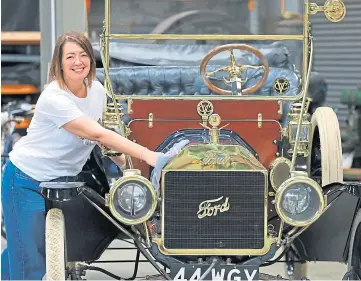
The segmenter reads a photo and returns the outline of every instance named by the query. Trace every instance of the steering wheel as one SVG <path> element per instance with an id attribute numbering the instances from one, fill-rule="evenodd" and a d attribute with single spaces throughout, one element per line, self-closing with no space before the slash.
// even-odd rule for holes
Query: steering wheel
<path id="1" fill-rule="evenodd" d="M 232 95 L 232 91 L 222 89 L 216 86 L 210 81 L 209 77 L 213 75 L 218 72 L 228 72 L 229 80 L 224 79 L 227 84 L 236 83 L 237 87 L 237 92 L 241 90 L 240 94 L 250 94 L 255 92 L 259 90 L 265 82 L 268 76 L 269 72 L 269 67 L 267 59 L 260 51 L 253 47 L 245 44 L 226 44 L 218 47 L 214 49 L 205 56 L 200 65 L 200 73 L 204 82 L 208 88 L 214 92 L 224 95 Z M 246 65 L 237 65 L 233 52 L 234 49 L 242 50 L 243 51 L 247 51 L 257 56 L 261 60 L 262 65 L 258 66 Z M 223 67 L 211 72 L 206 72 L 206 68 L 210 60 L 216 55 L 224 51 L 229 51 L 230 55 L 231 65 Z M 244 89 L 242 87 L 247 80 L 242 80 L 242 76 L 243 70 L 248 68 L 255 69 L 263 69 L 264 72 L 262 77 L 256 84 L 251 87 Z"/>

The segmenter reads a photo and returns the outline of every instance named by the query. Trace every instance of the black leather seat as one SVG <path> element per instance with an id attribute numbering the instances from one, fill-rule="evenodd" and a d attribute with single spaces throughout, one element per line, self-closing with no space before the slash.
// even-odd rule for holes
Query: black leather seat
<path id="1" fill-rule="evenodd" d="M 204 57 L 217 46 L 213 45 L 142 44 L 111 42 L 109 51 L 110 59 L 122 61 L 126 65 L 117 66 L 111 63 L 110 73 L 113 89 L 118 95 L 150 95 L 154 96 L 171 95 L 215 95 L 205 85 L 200 75 L 199 65 Z M 273 88 L 274 80 L 281 77 L 290 80 L 290 91 L 285 95 L 293 95 L 297 93 L 300 83 L 299 77 L 293 70 L 293 65 L 287 47 L 281 42 L 273 42 L 269 44 L 250 44 L 266 56 L 270 69 L 270 73 L 263 87 L 255 94 L 265 96 L 276 95 Z M 238 64 L 259 65 L 260 61 L 258 57 L 247 51 L 234 50 L 234 54 Z M 207 71 L 211 71 L 230 64 L 229 52 L 222 52 L 210 60 Z M 243 78 L 251 78 L 244 87 L 248 88 L 258 82 L 264 72 L 248 69 Z M 230 89 L 230 85 L 225 84 L 223 78 L 224 73 L 219 73 L 213 81 L 219 88 Z M 103 69 L 99 68 L 97 72 L 97 77 L 103 84 L 104 78 Z M 93 45 L 96 54 L 99 46 Z"/>
<path id="2" fill-rule="evenodd" d="M 170 66 L 139 66 L 135 67 L 124 67 L 110 68 L 110 76 L 114 92 L 119 95 L 141 95 L 145 96 L 182 95 L 213 95 L 217 94 L 210 91 L 203 81 L 199 71 L 199 67 L 187 66 L 176 67 Z M 269 96 L 278 95 L 274 90 L 273 83 L 277 78 L 287 78 L 290 82 L 290 90 L 284 94 L 289 95 L 293 95 L 297 94 L 300 84 L 300 80 L 297 74 L 289 69 L 272 67 L 271 66 L 269 75 L 265 83 L 259 91 L 255 95 Z M 248 69 L 244 78 L 253 78 L 248 81 L 245 86 L 250 87 L 259 81 L 263 75 L 263 71 Z M 224 83 L 220 72 L 213 83 L 221 88 L 230 89 L 230 86 Z M 103 69 L 97 69 L 97 78 L 102 84 L 104 81 L 104 76 Z M 212 71 L 223 66 L 209 66 L 206 71 Z"/>
<path id="3" fill-rule="evenodd" d="M 220 95 L 210 91 L 203 81 L 200 75 L 199 67 L 189 66 L 176 67 L 168 66 L 140 66 L 136 67 L 122 67 L 110 68 L 109 71 L 113 89 L 116 95 L 160 96 L 169 95 Z M 260 90 L 253 95 L 272 96 L 280 96 L 275 91 L 273 87 L 273 83 L 276 78 L 287 78 L 290 82 L 290 89 L 283 95 L 292 96 L 297 95 L 301 82 L 298 75 L 289 69 L 283 68 L 271 67 L 269 75 L 266 81 Z M 251 69 L 247 69 L 247 78 L 254 77 L 247 82 L 245 86 L 249 87 L 255 84 L 262 76 L 264 72 Z M 285 102 L 282 108 L 283 112 L 281 120 L 282 126 L 287 123 L 287 115 L 289 111 L 291 102 Z M 219 87 L 225 89 L 230 89 L 230 86 L 226 85 L 220 77 L 213 82 Z M 102 84 L 104 81 L 104 69 L 97 69 L 97 78 Z M 127 124 L 130 120 L 129 115 L 125 114 L 122 120 Z M 222 66 L 209 66 L 206 71 L 211 71 L 219 68 Z M 127 105 L 126 101 L 120 101 L 126 113 L 127 111 Z"/>

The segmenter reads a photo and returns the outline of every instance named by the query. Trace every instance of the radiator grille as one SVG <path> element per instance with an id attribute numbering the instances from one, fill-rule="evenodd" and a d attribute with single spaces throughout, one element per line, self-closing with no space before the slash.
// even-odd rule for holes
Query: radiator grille
<path id="1" fill-rule="evenodd" d="M 168 171 L 164 176 L 164 191 L 163 198 L 164 202 L 163 217 L 164 228 L 163 236 L 165 249 L 260 249 L 264 248 L 265 218 L 265 189 L 266 179 L 265 174 L 259 171 Z M 199 219 L 197 214 L 200 203 L 206 200 L 218 199 L 223 196 L 219 203 L 223 203 L 228 196 L 229 210 L 224 212 L 218 212 L 216 216 L 209 216 Z M 211 203 L 212 207 L 218 203 Z"/>

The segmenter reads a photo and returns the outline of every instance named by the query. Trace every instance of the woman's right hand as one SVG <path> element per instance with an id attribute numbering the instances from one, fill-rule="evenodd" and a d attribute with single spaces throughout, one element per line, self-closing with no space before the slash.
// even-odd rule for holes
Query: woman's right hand
<path id="1" fill-rule="evenodd" d="M 163 154 L 164 153 L 158 152 L 156 152 L 146 149 L 147 150 L 143 153 L 141 161 L 142 160 L 143 160 L 149 165 L 153 167 L 155 167 L 155 165 L 159 156 Z"/>

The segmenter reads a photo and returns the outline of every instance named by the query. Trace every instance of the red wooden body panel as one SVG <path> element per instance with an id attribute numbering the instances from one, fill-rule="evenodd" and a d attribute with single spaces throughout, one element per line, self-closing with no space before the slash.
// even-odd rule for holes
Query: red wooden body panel
<path id="1" fill-rule="evenodd" d="M 197 112 L 197 106 L 200 100 L 133 100 L 131 107 L 133 111 L 131 114 L 132 119 L 141 118 L 148 118 L 149 113 L 153 113 L 155 119 L 195 119 L 200 120 L 200 117 Z M 257 119 L 258 113 L 262 113 L 264 119 L 272 119 L 277 120 L 281 117 L 278 112 L 279 108 L 278 101 L 267 101 L 261 100 L 257 101 L 243 100 L 244 101 L 236 100 L 210 100 L 214 107 L 214 112 L 220 115 L 224 119 L 249 119 L 253 118 Z"/>
<path id="2" fill-rule="evenodd" d="M 214 107 L 214 112 L 220 115 L 222 119 L 221 127 L 229 123 L 226 128 L 237 133 L 258 153 L 260 161 L 267 169 L 276 156 L 277 148 L 273 141 L 281 138 L 280 124 L 274 121 L 268 122 L 264 119 L 273 120 L 277 120 L 281 117 L 278 113 L 279 107 L 277 101 L 211 101 Z M 133 111 L 130 115 L 133 120 L 129 126 L 132 132 L 129 138 L 153 150 L 161 144 L 169 135 L 178 130 L 189 128 L 204 128 L 198 123 L 201 123 L 201 118 L 197 112 L 197 105 L 200 101 L 150 100 L 149 101 L 143 100 L 142 101 L 134 100 L 132 106 Z M 144 176 L 148 176 L 149 169 L 145 163 L 134 160 L 134 166 L 141 169 Z M 150 112 L 154 115 L 153 127 L 149 128 L 148 118 Z M 259 113 L 262 113 L 262 127 L 258 128 L 257 118 Z"/>

